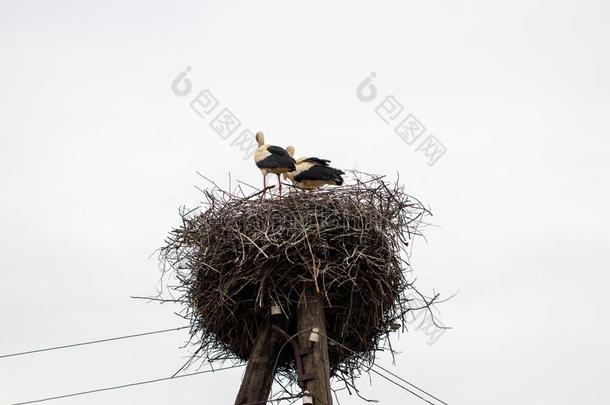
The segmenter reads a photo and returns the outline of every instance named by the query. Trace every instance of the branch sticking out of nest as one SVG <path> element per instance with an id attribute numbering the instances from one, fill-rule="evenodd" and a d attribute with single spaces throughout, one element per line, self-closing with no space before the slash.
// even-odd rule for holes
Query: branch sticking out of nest
<path id="1" fill-rule="evenodd" d="M 373 362 L 377 351 L 391 348 L 388 337 L 398 324 L 405 324 L 407 314 L 417 309 L 428 310 L 438 297 L 424 298 L 404 276 L 409 267 L 408 252 L 412 239 L 419 234 L 418 227 L 428 212 L 419 201 L 408 195 L 398 183 L 388 183 L 381 177 L 354 172 L 352 182 L 345 186 L 311 192 L 293 191 L 280 198 L 263 198 L 259 193 L 249 197 L 225 192 L 216 186 L 204 191 L 205 201 L 201 210 L 182 212 L 182 225 L 170 233 L 165 247 L 161 249 L 161 260 L 177 279 L 173 292 L 183 304 L 183 316 L 191 321 L 191 333 L 198 354 L 210 361 L 232 359 L 247 360 L 261 321 L 269 317 L 271 306 L 279 307 L 286 320 L 286 333 L 296 333 L 295 314 L 300 293 L 305 285 L 313 286 L 324 295 L 328 337 L 351 349 L 346 351 L 339 345 L 328 347 L 332 375 L 345 381 L 355 378 Z M 294 379 L 292 358 L 285 349 L 277 360 L 277 371 L 283 376 Z M 414 292 L 424 299 L 425 306 L 414 308 L 408 296 Z"/>

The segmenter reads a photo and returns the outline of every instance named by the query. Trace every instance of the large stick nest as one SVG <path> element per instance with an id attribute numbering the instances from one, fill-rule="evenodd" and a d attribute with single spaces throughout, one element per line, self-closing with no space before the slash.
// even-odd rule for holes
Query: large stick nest
<path id="1" fill-rule="evenodd" d="M 311 192 L 292 190 L 286 195 L 264 198 L 260 192 L 246 198 L 243 193 L 226 192 L 217 187 L 204 191 L 205 201 L 199 210 L 181 212 L 183 225 L 171 232 L 161 253 L 162 260 L 172 271 L 178 283 L 172 287 L 180 296 L 174 300 L 183 303 L 183 316 L 191 321 L 193 341 L 197 346 L 196 354 L 209 360 L 248 359 L 261 320 L 270 317 L 270 306 L 280 306 L 290 335 L 297 332 L 295 324 L 297 303 L 304 287 L 315 288 L 324 295 L 328 337 L 340 343 L 329 347 L 331 374 L 344 380 L 359 375 L 364 365 L 373 363 L 377 350 L 390 349 L 389 336 L 399 323 L 404 325 L 406 315 L 415 309 L 407 297 L 417 293 L 424 301 L 426 310 L 436 297 L 426 298 L 419 294 L 405 274 L 410 269 L 408 259 L 411 241 L 418 234 L 418 226 L 428 212 L 420 202 L 406 194 L 399 182 L 389 183 L 379 177 L 356 173 L 348 185 Z M 277 359 L 276 366 L 281 375 L 294 378 L 292 354 L 285 348 Z"/>

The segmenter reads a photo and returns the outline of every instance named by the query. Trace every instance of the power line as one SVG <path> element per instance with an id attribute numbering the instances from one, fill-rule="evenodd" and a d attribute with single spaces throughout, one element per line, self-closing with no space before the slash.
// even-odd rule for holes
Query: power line
<path id="1" fill-rule="evenodd" d="M 180 375 L 172 377 L 167 377 L 131 383 L 115 386 L 95 389 L 62 395 L 15 403 L 10 405 L 23 405 L 37 403 L 54 400 L 61 399 L 83 395 L 101 392 L 114 390 L 136 386 L 148 384 L 175 379 L 208 373 L 212 373 L 246 366 L 243 364 L 236 365 L 220 368 L 207 370 Z"/>
<path id="2" fill-rule="evenodd" d="M 158 330 L 95 340 L 64 345 L 0 355 L 0 359 L 25 355 L 68 348 L 120 340 L 151 335 L 164 333 L 186 329 L 191 326 L 183 326 L 181 327 Z M 235 366 L 180 375 L 112 387 L 98 389 L 71 394 L 14 404 L 12 405 L 20 405 L 40 402 L 69 397 L 104 391 L 112 390 L 173 379 L 229 369 L 244 366 L 242 365 Z M 389 370 L 377 364 L 372 365 L 378 368 L 421 392 L 445 405 L 449 405 L 448 404 L 431 394 Z M 432 405 L 434 404 L 401 384 L 380 373 L 375 370 L 371 370 L 380 376 L 412 394 L 413 395 Z M 325 335 L 326 338 L 356 355 L 357 353 L 348 347 L 337 341 Z"/>
<path id="3" fill-rule="evenodd" d="M 279 402 L 294 399 L 298 400 L 299 399 L 303 397 L 299 395 L 300 396 L 294 396 L 278 398 L 273 399 L 273 398 L 261 401 L 251 402 L 246 403 L 241 405 L 263 405 L 265 404 Z"/>
<path id="4" fill-rule="evenodd" d="M 37 353 L 56 350 L 69 348 L 100 343 L 119 340 L 138 337 L 151 335 L 165 333 L 189 328 L 189 326 L 184 326 L 175 328 L 159 330 L 148 332 L 139 333 L 109 338 L 95 340 L 77 343 L 58 346 L 45 348 L 26 351 L 2 355 L 0 355 L 0 359 Z"/>
<path id="5" fill-rule="evenodd" d="M 377 371 L 373 369 L 369 370 L 371 371 L 403 389 L 422 400 L 431 405 L 435 405 L 434 403 L 424 398 L 420 395 L 409 389 L 399 383 L 396 382 L 388 377 Z"/>
<path id="6" fill-rule="evenodd" d="M 447 403 L 441 400 L 433 395 L 413 384 L 398 375 L 383 367 L 374 363 L 373 362 L 373 366 L 378 368 L 399 379 L 405 383 L 421 392 L 445 405 L 449 405 Z M 409 392 L 417 397 L 430 404 L 434 405 L 433 403 L 419 395 L 411 390 L 396 382 L 384 375 L 376 371 L 377 370 L 370 370 L 374 372 L 387 380 Z M 327 339 L 333 342 L 351 352 L 357 354 L 356 352 L 348 347 L 337 341 L 325 335 L 324 335 Z"/>
<path id="7" fill-rule="evenodd" d="M 447 403 L 427 392 L 411 383 L 398 375 L 383 367 L 379 365 L 375 364 L 373 364 L 377 367 L 405 383 L 414 388 L 424 393 L 430 397 L 436 400 L 445 405 L 449 405 Z"/>

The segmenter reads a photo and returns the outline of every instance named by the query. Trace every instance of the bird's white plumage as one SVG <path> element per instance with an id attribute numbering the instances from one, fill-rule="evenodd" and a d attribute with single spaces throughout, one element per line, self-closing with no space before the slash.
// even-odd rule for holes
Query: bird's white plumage
<path id="1" fill-rule="evenodd" d="M 294 178 L 304 171 L 310 169 L 313 165 L 314 167 L 314 163 L 303 161 L 308 158 L 303 157 L 296 160 L 296 170 L 291 172 L 285 173 L 283 175 L 285 179 L 289 179 L 292 182 L 296 184 Z"/>
<path id="2" fill-rule="evenodd" d="M 264 139 L 264 135 L 261 131 L 256 134 L 256 139 L 258 147 L 254 154 L 254 159 L 255 163 L 260 170 L 263 176 L 263 186 L 266 190 L 266 175 L 271 173 L 277 175 L 278 181 L 278 188 L 281 196 L 282 184 L 281 186 L 280 175 L 294 169 L 294 159 L 287 154 L 287 151 L 280 147 L 265 144 Z"/>
<path id="3" fill-rule="evenodd" d="M 264 144 L 260 146 L 259 146 L 255 152 L 254 157 L 255 164 L 256 163 L 258 163 L 264 159 L 272 155 L 271 154 L 266 148 L 270 145 Z M 260 168 L 261 172 L 265 175 L 269 173 L 270 172 L 266 169 L 264 168 Z"/>

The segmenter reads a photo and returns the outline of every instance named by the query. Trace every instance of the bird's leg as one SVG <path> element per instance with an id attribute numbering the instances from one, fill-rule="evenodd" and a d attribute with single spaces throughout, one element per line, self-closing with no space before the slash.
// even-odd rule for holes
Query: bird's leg
<path id="1" fill-rule="evenodd" d="M 282 193 L 282 186 L 280 176 L 280 174 L 277 174 L 278 180 L 279 192 L 280 197 Z"/>
<path id="2" fill-rule="evenodd" d="M 267 175 L 263 174 L 263 197 L 265 196 L 267 191 L 266 180 L 266 176 Z"/>

